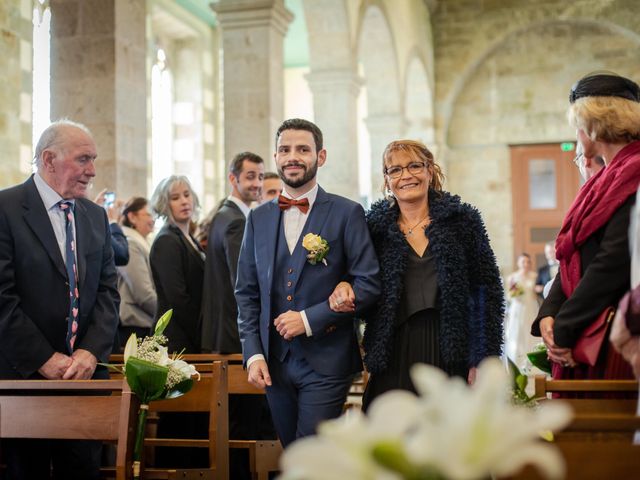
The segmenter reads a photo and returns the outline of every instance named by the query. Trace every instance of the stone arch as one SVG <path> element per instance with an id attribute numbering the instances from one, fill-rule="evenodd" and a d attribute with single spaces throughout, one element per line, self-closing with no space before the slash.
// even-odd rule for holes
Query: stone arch
<path id="1" fill-rule="evenodd" d="M 403 92 L 398 58 L 395 41 L 384 4 L 377 1 L 368 1 L 361 4 L 356 40 L 358 59 L 363 75 L 366 92 L 367 114 L 364 120 L 369 135 L 371 166 L 370 170 L 371 194 L 372 199 L 379 198 L 381 194 L 379 188 L 383 181 L 381 170 L 375 163 L 381 156 L 385 146 L 392 140 L 404 135 L 406 124 L 404 116 Z"/>
<path id="2" fill-rule="evenodd" d="M 576 17 L 570 19 L 543 20 L 534 22 L 506 33 L 492 43 L 480 54 L 473 59 L 456 80 L 441 108 L 442 127 L 440 131 L 442 135 L 440 139 L 443 144 L 448 146 L 451 132 L 452 125 L 455 115 L 455 109 L 465 88 L 476 76 L 479 70 L 494 56 L 514 42 L 530 34 L 549 28 L 560 28 L 565 27 L 587 32 L 600 31 L 609 35 L 613 34 L 640 46 L 640 34 L 607 20 Z M 577 74 L 567 79 L 566 86 L 574 82 L 581 74 Z M 560 108 L 563 113 L 566 108 L 566 103 Z M 574 41 L 575 45 L 580 43 Z"/>
<path id="3" fill-rule="evenodd" d="M 435 140 L 434 133 L 433 88 L 429 81 L 426 63 L 419 54 L 415 48 L 411 54 L 406 68 L 405 85 L 404 107 L 407 123 L 406 137 L 412 139 L 418 140 L 428 145 L 432 146 Z"/>

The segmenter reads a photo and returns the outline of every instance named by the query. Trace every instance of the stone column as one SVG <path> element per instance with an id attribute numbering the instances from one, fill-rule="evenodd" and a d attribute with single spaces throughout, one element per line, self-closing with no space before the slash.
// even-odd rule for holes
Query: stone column
<path id="1" fill-rule="evenodd" d="M 283 0 L 221 0 L 212 7 L 217 14 L 222 32 L 224 91 L 224 126 L 225 156 L 228 163 L 235 154 L 244 151 L 251 151 L 263 157 L 269 169 L 273 169 L 274 136 L 277 129 L 284 119 L 283 41 L 289 24 L 294 16 L 285 8 Z"/>
<path id="2" fill-rule="evenodd" d="M 0 0 L 0 67 L 0 189 L 23 182 L 31 171 L 31 113 L 32 99 L 31 95 L 32 69 L 32 5 L 30 0 Z"/>
<path id="3" fill-rule="evenodd" d="M 383 197 L 381 189 L 383 184 L 382 163 L 382 155 L 386 146 L 393 140 L 397 140 L 404 139 L 407 126 L 407 122 L 404 116 L 399 113 L 387 114 L 370 115 L 365 119 L 365 123 L 369 132 L 371 148 L 371 194 L 372 202 Z"/>
<path id="4" fill-rule="evenodd" d="M 326 165 L 319 171 L 319 183 L 331 184 L 331 192 L 342 195 L 356 201 L 360 201 L 358 167 L 357 99 L 362 81 L 353 68 L 318 70 L 310 72 L 306 77 L 313 95 L 314 107 L 314 121 L 323 132 L 324 138 L 324 145 L 328 152 Z"/>
<path id="5" fill-rule="evenodd" d="M 51 119 L 66 117 L 85 124 L 92 130 L 98 149 L 97 174 L 92 194 L 106 187 L 115 190 L 121 200 L 133 195 L 147 195 L 147 182 L 146 73 L 145 28 L 146 0 L 51 0 L 52 17 L 51 38 Z"/>

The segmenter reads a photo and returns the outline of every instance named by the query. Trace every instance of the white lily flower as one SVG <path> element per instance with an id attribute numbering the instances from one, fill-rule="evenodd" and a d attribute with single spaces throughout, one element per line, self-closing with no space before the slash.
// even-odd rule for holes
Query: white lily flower
<path id="1" fill-rule="evenodd" d="M 410 373 L 420 397 L 404 391 L 387 392 L 373 402 L 366 417 L 361 414 L 350 414 L 347 421 L 337 419 L 321 424 L 316 437 L 308 437 L 295 443 L 285 451 L 281 464 L 285 479 L 321 480 L 339 478 L 373 480 L 402 478 L 400 474 L 388 469 L 380 463 L 392 459 L 390 466 L 402 454 L 410 468 L 430 470 L 452 480 L 471 480 L 495 475 L 508 476 L 516 473 L 527 464 L 535 465 L 547 478 L 561 478 L 565 470 L 564 462 L 556 447 L 540 440 L 540 431 L 561 429 L 570 421 L 571 413 L 567 405 L 552 403 L 533 409 L 513 405 L 511 401 L 509 376 L 499 359 L 488 359 L 479 367 L 476 384 L 470 389 L 462 379 L 449 377 L 434 366 L 415 365 Z M 383 457 L 374 457 L 374 449 L 382 445 L 392 445 Z"/>
<path id="2" fill-rule="evenodd" d="M 132 333 L 126 343 L 124 351 L 124 363 L 126 364 L 127 360 L 131 357 L 137 357 L 137 337 L 135 333 Z"/>
<path id="3" fill-rule="evenodd" d="M 166 346 L 158 345 L 157 349 L 158 355 L 158 357 L 157 364 L 161 366 L 169 366 L 169 365 L 172 361 L 169 356 L 168 352 L 168 348 Z"/>
<path id="4" fill-rule="evenodd" d="M 280 463 L 283 474 L 279 480 L 333 480 L 341 478 L 368 480 L 402 480 L 401 476 L 387 470 L 372 461 L 371 455 L 372 441 L 364 416 L 360 414 L 355 414 L 350 416 L 324 422 L 320 426 L 318 435 L 299 439 L 286 449 L 282 457 Z"/>
<path id="5" fill-rule="evenodd" d="M 183 378 L 190 378 L 195 375 L 200 379 L 200 375 L 197 371 L 194 366 L 182 360 L 176 360 L 168 359 L 167 366 L 172 369 L 179 371 Z"/>

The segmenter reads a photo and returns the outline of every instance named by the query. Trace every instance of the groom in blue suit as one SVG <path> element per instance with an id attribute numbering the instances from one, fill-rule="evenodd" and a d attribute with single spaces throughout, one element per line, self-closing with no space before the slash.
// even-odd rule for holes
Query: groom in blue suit
<path id="1" fill-rule="evenodd" d="M 275 160 L 285 188 L 279 199 L 262 205 L 249 213 L 240 255 L 235 293 L 239 311 L 238 325 L 249 382 L 265 390 L 277 431 L 284 447 L 299 437 L 313 434 L 319 421 L 339 416 L 354 374 L 362 370 L 354 320 L 354 315 L 375 305 L 380 292 L 379 268 L 361 206 L 345 198 L 325 192 L 316 182 L 317 169 L 327 161 L 321 131 L 313 123 L 299 119 L 291 119 L 284 122 L 277 131 Z M 337 313 L 331 310 L 328 299 L 334 288 L 341 281 L 351 281 L 358 302 L 352 313 Z M 325 259 L 316 261 L 317 256 L 303 246 L 303 238 L 309 234 L 318 235 L 329 244 Z"/>

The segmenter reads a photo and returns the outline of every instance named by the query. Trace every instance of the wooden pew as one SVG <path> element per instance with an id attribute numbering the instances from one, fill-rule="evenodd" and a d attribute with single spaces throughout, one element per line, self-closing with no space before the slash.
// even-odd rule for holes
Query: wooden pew
<path id="1" fill-rule="evenodd" d="M 110 441 L 117 443 L 116 465 L 115 469 L 116 479 L 121 480 L 132 478 L 132 463 L 133 443 L 135 439 L 135 425 L 139 403 L 124 380 L 0 380 L 0 438 L 13 439 L 80 439 Z"/>
<path id="2" fill-rule="evenodd" d="M 201 376 L 200 381 L 194 381 L 193 388 L 183 396 L 177 398 L 150 402 L 149 408 L 149 417 L 165 412 L 204 412 L 209 414 L 208 439 L 189 439 L 171 438 L 145 437 L 144 442 L 145 447 L 186 447 L 207 448 L 209 452 L 209 468 L 144 468 L 143 478 L 149 480 L 196 479 L 200 480 L 213 479 L 229 479 L 228 432 L 228 416 L 227 365 L 225 361 L 211 361 L 206 363 L 196 363 L 192 362 Z M 116 364 L 123 361 L 122 356 L 112 356 L 109 363 Z"/>
<path id="3" fill-rule="evenodd" d="M 229 439 L 229 448 L 249 450 L 249 465 L 253 478 L 259 480 L 267 480 L 270 472 L 279 472 L 279 460 L 283 450 L 280 440 L 241 440 Z M 259 389 L 248 383 L 247 374 L 243 367 L 243 359 L 241 354 L 200 354 L 196 355 L 185 355 L 184 360 L 190 363 L 196 363 L 202 359 L 225 360 L 228 364 L 228 393 L 240 395 L 265 395 L 264 389 Z"/>

